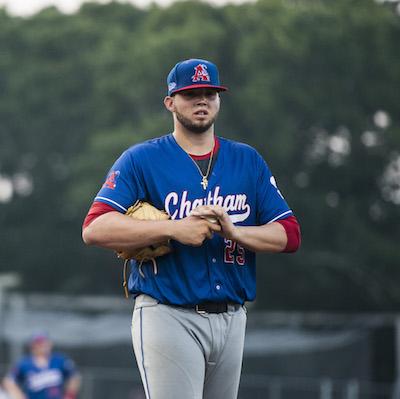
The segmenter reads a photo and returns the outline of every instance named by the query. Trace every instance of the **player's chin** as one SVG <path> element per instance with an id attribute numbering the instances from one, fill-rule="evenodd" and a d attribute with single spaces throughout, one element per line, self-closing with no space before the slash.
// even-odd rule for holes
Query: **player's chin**
<path id="1" fill-rule="evenodd" d="M 214 124 L 216 119 L 215 117 L 207 116 L 208 117 L 198 118 L 192 119 L 192 126 L 200 130 L 202 129 L 207 130 Z"/>
<path id="2" fill-rule="evenodd" d="M 208 122 L 194 122 L 190 125 L 189 130 L 193 131 L 192 132 L 200 134 L 205 132 L 212 126 L 213 122 L 206 121 Z"/>
<path id="3" fill-rule="evenodd" d="M 192 129 L 192 132 L 198 134 L 202 134 L 208 131 L 210 129 L 208 128 L 200 128 L 196 129 Z"/>

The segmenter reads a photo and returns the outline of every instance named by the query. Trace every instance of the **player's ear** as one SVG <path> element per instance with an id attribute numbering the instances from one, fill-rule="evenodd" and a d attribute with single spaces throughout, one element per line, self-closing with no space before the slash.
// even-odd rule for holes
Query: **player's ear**
<path id="1" fill-rule="evenodd" d="M 171 96 L 166 96 L 164 99 L 164 104 L 167 110 L 171 111 L 169 112 L 174 112 L 175 109 L 174 104 L 174 98 Z"/>

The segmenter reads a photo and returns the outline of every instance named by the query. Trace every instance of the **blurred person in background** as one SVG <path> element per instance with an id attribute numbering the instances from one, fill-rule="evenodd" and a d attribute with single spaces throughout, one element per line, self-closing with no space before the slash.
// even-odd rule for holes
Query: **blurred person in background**
<path id="1" fill-rule="evenodd" d="M 62 354 L 57 353 L 53 353 L 53 343 L 47 334 L 40 333 L 32 336 L 29 342 L 29 347 L 30 353 L 22 358 L 17 363 L 5 377 L 3 383 L 5 389 L 12 399 L 76 399 L 81 385 L 80 377 L 72 360 Z"/>

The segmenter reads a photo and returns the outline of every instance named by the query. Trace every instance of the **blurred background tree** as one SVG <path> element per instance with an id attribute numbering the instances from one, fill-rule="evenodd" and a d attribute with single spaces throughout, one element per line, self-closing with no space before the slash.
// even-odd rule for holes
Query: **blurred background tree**
<path id="1" fill-rule="evenodd" d="M 83 246 L 80 235 L 82 221 L 112 162 L 125 148 L 139 141 L 169 133 L 172 127 L 171 117 L 161 104 L 166 91 L 165 76 L 178 60 L 194 57 L 210 59 L 219 66 L 222 80 L 231 90 L 222 97 L 223 104 L 216 134 L 252 144 L 265 156 L 283 192 L 302 225 L 303 241 L 301 250 L 296 255 L 260 255 L 258 266 L 258 307 L 266 309 L 327 310 L 399 310 L 400 293 L 396 286 L 400 275 L 400 129 L 399 117 L 400 91 L 400 21 L 396 8 L 370 0 L 260 0 L 254 3 L 216 7 L 197 1 L 185 1 L 163 8 L 154 5 L 145 10 L 115 2 L 104 5 L 86 2 L 76 14 L 65 15 L 51 7 L 29 18 L 13 17 L 0 8 L 0 271 L 17 271 L 23 276 L 23 289 L 27 291 L 57 291 L 73 293 L 120 293 L 120 263 L 111 252 Z"/>

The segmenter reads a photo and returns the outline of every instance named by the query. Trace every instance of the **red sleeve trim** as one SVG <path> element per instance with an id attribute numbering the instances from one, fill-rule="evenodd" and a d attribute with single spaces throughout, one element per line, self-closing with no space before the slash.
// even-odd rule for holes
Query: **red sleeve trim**
<path id="1" fill-rule="evenodd" d="M 88 213 L 83 223 L 83 229 L 87 227 L 91 222 L 101 215 L 112 211 L 117 211 L 113 207 L 109 205 L 102 202 L 95 201 L 92 205 L 88 212 Z"/>
<path id="2" fill-rule="evenodd" d="M 300 227 L 298 222 L 295 216 L 290 216 L 284 219 L 278 220 L 276 222 L 280 223 L 285 229 L 287 236 L 287 243 L 286 247 L 282 252 L 292 253 L 297 251 L 300 246 L 301 242 L 301 236 Z"/>

